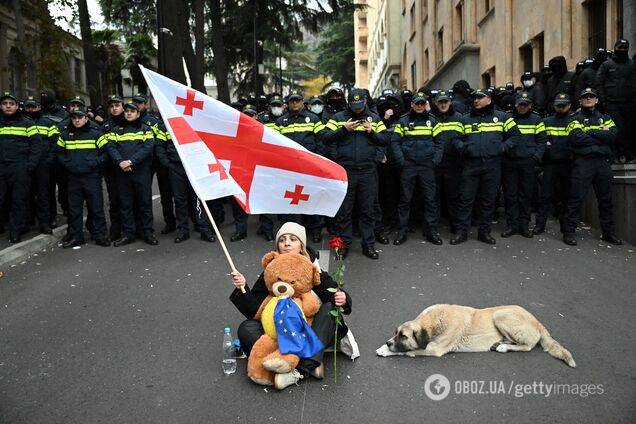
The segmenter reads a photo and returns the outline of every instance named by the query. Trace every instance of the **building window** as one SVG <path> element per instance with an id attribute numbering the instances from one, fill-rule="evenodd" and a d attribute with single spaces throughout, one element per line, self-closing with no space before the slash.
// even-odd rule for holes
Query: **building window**
<path id="1" fill-rule="evenodd" d="M 463 2 L 459 2 L 459 4 L 455 8 L 453 19 L 453 46 L 456 47 L 462 44 L 464 40 L 463 27 Z"/>
<path id="2" fill-rule="evenodd" d="M 484 73 L 482 75 L 482 87 L 487 88 L 492 86 L 495 82 L 496 81 L 495 76 L 495 67 L 492 67 Z"/>
<path id="3" fill-rule="evenodd" d="M 424 81 L 427 81 L 429 78 L 429 71 L 430 67 L 429 58 L 429 51 L 427 47 L 424 52 L 423 75 Z"/>
<path id="4" fill-rule="evenodd" d="M 532 47 L 531 42 L 529 42 L 523 46 L 519 49 L 520 51 L 520 55 L 522 66 L 524 72 L 533 71 L 533 51 Z"/>
<path id="5" fill-rule="evenodd" d="M 542 33 L 535 37 L 536 45 L 536 47 L 535 47 L 538 51 L 538 64 L 542 67 L 544 63 L 545 65 L 544 46 L 544 34 Z M 538 70 L 542 70 L 539 67 Z"/>
<path id="6" fill-rule="evenodd" d="M 428 17 L 428 0 L 421 0 L 421 12 L 422 22 L 424 22 Z"/>
<path id="7" fill-rule="evenodd" d="M 588 15 L 588 52 L 590 56 L 593 56 L 595 50 L 602 47 L 606 48 L 606 2 L 603 0 L 591 0 L 585 4 Z"/>
<path id="8" fill-rule="evenodd" d="M 417 68 L 416 61 L 414 61 L 411 65 L 411 89 L 415 90 L 416 88 L 417 90 Z"/>
<path id="9" fill-rule="evenodd" d="M 82 63 L 79 59 L 75 58 L 74 61 L 73 75 L 76 88 L 82 88 Z"/>
<path id="10" fill-rule="evenodd" d="M 415 9 L 415 4 L 413 4 L 410 9 L 410 22 L 411 34 L 411 38 L 415 35 L 416 29 Z"/>
<path id="11" fill-rule="evenodd" d="M 436 66 L 438 67 L 442 65 L 443 63 L 443 46 L 444 48 L 443 39 L 444 31 L 443 27 L 440 29 L 437 34 L 436 53 Z"/>

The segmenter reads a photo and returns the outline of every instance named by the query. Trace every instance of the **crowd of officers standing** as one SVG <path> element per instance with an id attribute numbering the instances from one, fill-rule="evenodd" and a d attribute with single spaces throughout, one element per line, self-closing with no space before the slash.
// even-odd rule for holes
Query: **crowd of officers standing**
<path id="1" fill-rule="evenodd" d="M 602 239 L 611 244 L 621 244 L 615 233 L 611 194 L 612 162 L 634 162 L 635 147 L 636 71 L 628 56 L 629 42 L 620 38 L 609 55 L 603 48 L 571 73 L 562 55 L 553 58 L 541 73 L 523 73 L 520 88 L 511 84 L 474 90 L 462 79 L 449 90 L 385 90 L 374 100 L 365 89 L 351 89 L 347 96 L 339 87 L 307 100 L 295 89 L 284 98 L 277 93 L 241 99 L 232 106 L 315 153 L 326 156 L 347 169 L 348 191 L 336 217 L 281 215 L 279 221 L 297 221 L 306 226 L 314 243 L 322 241 L 322 227 L 343 239 L 347 256 L 356 230 L 361 236 L 362 254 L 372 259 L 380 258 L 374 243 L 389 244 L 388 229 L 398 229 L 393 244 L 402 246 L 421 221 L 425 240 L 437 245 L 443 244 L 438 229 L 441 215 L 448 216 L 453 245 L 465 242 L 471 225 L 477 226 L 477 240 L 489 244 L 497 243 L 490 230 L 502 191 L 506 225 L 502 238 L 517 234 L 529 238 L 544 233 L 550 210 L 554 207 L 566 245 L 576 245 L 575 231 L 582 202 L 592 186 L 598 200 Z M 9 93 L 2 94 L 0 132 L 0 205 L 8 205 L 10 241 L 18 242 L 31 221 L 37 220 L 41 232 L 49 235 L 56 222 L 55 186 L 69 225 L 63 248 L 84 244 L 83 207 L 85 201 L 89 212 L 86 226 L 96 244 L 121 246 L 141 239 L 156 246 L 153 227 L 151 183 L 156 174 L 161 195 L 165 234 L 176 231 L 175 244 L 190 238 L 190 220 L 204 241 L 216 241 L 208 220 L 202 214 L 170 136 L 160 120 L 148 113 L 148 98 L 140 93 L 128 103 L 115 94 L 108 99 L 108 116 L 88 110 L 79 96 L 70 102 L 70 114 L 56 104 L 54 91 L 44 90 L 39 101 L 29 96 L 20 111 L 18 99 Z M 232 198 L 235 231 L 230 241 L 247 238 L 247 215 Z M 273 241 L 275 216 L 260 215 L 258 234 Z M 106 181 L 111 228 L 107 231 L 102 194 L 102 177 Z M 223 222 L 223 200 L 208 202 L 216 220 Z"/>

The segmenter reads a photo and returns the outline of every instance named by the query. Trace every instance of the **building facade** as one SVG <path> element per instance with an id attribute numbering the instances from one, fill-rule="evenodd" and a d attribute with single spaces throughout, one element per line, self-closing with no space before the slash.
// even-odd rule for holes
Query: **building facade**
<path id="1" fill-rule="evenodd" d="M 380 1 L 376 3 L 391 3 L 400 7 L 398 33 L 394 32 L 394 26 L 386 26 L 387 39 L 400 40 L 400 86 L 413 89 L 423 86 L 430 88 L 449 88 L 459 79 L 467 80 L 472 87 L 505 85 L 508 81 L 518 85 L 524 71 L 537 71 L 554 56 L 564 55 L 570 69 L 574 69 L 577 62 L 591 56 L 597 47 L 612 48 L 617 37 L 626 37 L 636 47 L 636 2 L 623 0 L 537 0 L 530 2 L 518 0 L 421 0 Z M 371 60 L 371 35 L 367 40 L 368 60 L 365 64 L 367 75 L 355 73 L 360 86 L 372 81 L 372 67 L 376 60 Z M 371 12 L 367 7 L 366 32 L 374 35 L 377 29 L 368 17 Z M 362 40 L 356 37 L 356 52 L 363 51 Z M 389 50 L 393 48 L 394 43 L 387 43 Z M 396 52 L 384 53 L 390 58 Z"/>

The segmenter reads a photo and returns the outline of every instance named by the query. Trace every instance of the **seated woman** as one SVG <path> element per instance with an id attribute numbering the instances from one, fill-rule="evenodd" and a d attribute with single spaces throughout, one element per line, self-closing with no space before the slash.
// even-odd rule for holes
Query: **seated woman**
<path id="1" fill-rule="evenodd" d="M 247 286 L 245 278 L 240 272 L 236 271 L 231 274 L 235 289 L 231 294 L 230 299 L 238 309 L 247 319 L 241 323 L 238 329 L 238 337 L 244 351 L 248 356 L 254 344 L 264 332 L 261 322 L 253 319 L 261 304 L 269 293 L 265 285 L 263 272 L 251 289 Z M 334 341 L 335 323 L 329 312 L 334 306 L 342 306 L 345 314 L 351 314 L 351 298 L 345 291 L 329 292 L 327 288 L 338 288 L 337 284 L 328 273 L 320 271 L 321 284 L 314 287 L 314 292 L 320 299 L 322 304 L 312 324 L 312 328 L 325 347 L 333 346 Z M 276 248 L 279 254 L 296 253 L 306 256 L 318 267 L 314 252 L 306 246 L 306 232 L 304 227 L 294 222 L 287 222 L 280 229 L 275 238 Z M 324 351 L 320 351 L 311 358 L 301 358 L 297 368 L 286 374 L 277 374 L 275 380 L 275 387 L 280 390 L 285 388 L 307 375 L 320 379 L 324 377 L 323 357 Z M 338 331 L 339 340 L 348 335 L 348 330 L 343 321 Z M 241 293 L 241 288 L 245 288 L 245 293 Z M 353 350 L 358 350 L 356 345 Z M 355 340 L 351 337 L 354 345 Z"/>

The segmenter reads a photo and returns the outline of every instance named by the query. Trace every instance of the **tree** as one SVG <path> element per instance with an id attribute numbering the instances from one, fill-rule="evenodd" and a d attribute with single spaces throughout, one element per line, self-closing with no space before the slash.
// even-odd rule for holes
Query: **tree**
<path id="1" fill-rule="evenodd" d="M 99 86 L 98 73 L 95 61 L 95 56 L 93 48 L 92 32 L 91 30 L 90 17 L 86 0 L 78 0 L 77 2 L 82 43 L 84 58 L 87 85 L 88 87 L 91 105 L 95 106 L 101 103 L 102 98 L 102 94 Z"/>
<path id="2" fill-rule="evenodd" d="M 139 92 L 147 94 L 147 84 L 139 66 L 141 65 L 147 68 L 153 68 L 152 63 L 152 59 L 156 54 L 156 50 L 151 36 L 147 34 L 136 34 L 128 37 L 126 44 L 126 50 L 125 67 L 130 71 L 132 85 L 136 86 Z"/>
<path id="3" fill-rule="evenodd" d="M 157 0 L 99 0 L 100 7 L 106 23 L 115 26 L 125 38 L 137 34 L 145 34 L 152 35 L 156 34 L 157 27 L 156 23 L 157 17 Z"/>
<path id="4" fill-rule="evenodd" d="M 353 86 L 355 82 L 354 53 L 354 38 L 353 15 L 340 14 L 338 19 L 327 26 L 320 34 L 321 38 L 318 48 L 318 52 L 316 66 L 317 70 L 324 74 L 329 76 L 332 80 L 340 82 L 343 86 L 348 87 Z"/>
<path id="5" fill-rule="evenodd" d="M 96 62 L 100 78 L 100 88 L 102 93 L 109 94 L 116 93 L 123 94 L 122 77 L 121 73 L 123 65 L 123 57 L 120 48 L 117 44 L 120 38 L 119 32 L 115 29 L 93 30 L 93 39 Z"/>

